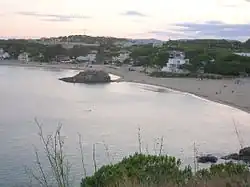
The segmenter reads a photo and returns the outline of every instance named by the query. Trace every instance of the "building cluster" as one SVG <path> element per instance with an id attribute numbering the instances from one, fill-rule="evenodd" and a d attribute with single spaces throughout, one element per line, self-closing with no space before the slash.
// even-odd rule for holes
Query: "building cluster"
<path id="1" fill-rule="evenodd" d="M 119 47 L 124 48 L 135 46 L 143 45 L 147 45 L 151 44 L 154 47 L 162 47 L 164 43 L 163 41 L 152 39 L 136 39 L 134 40 L 130 40 L 118 41 L 113 44 Z"/>

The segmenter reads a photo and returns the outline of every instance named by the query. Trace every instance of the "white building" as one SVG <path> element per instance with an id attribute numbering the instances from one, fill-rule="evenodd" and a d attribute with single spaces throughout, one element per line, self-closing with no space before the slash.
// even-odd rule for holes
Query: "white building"
<path id="1" fill-rule="evenodd" d="M 112 61 L 114 62 L 118 62 L 122 63 L 126 60 L 130 58 L 130 53 L 132 53 L 126 50 L 121 50 L 119 56 L 112 57 Z"/>
<path id="2" fill-rule="evenodd" d="M 10 55 L 1 48 L 0 51 L 0 60 L 4 60 L 5 59 L 10 58 Z"/>
<path id="3" fill-rule="evenodd" d="M 88 62 L 89 60 L 88 56 L 78 56 L 76 59 L 77 61 L 82 62 Z"/>
<path id="4" fill-rule="evenodd" d="M 243 53 L 233 53 L 240 56 L 250 57 L 250 53 L 245 53 L 241 52 Z"/>
<path id="5" fill-rule="evenodd" d="M 133 46 L 135 44 L 133 42 L 129 41 L 116 41 L 118 42 L 114 42 L 114 45 L 124 48 Z"/>
<path id="6" fill-rule="evenodd" d="M 92 54 L 98 54 L 98 51 L 97 50 L 93 50 L 89 53 Z"/>
<path id="7" fill-rule="evenodd" d="M 176 51 L 172 51 L 171 53 L 170 51 L 170 56 L 167 63 L 166 62 L 166 66 L 163 67 L 161 71 L 167 72 L 180 73 L 184 72 L 180 67 L 181 65 L 189 63 L 189 59 L 185 59 L 185 54 L 182 52 Z"/>
<path id="8" fill-rule="evenodd" d="M 163 42 L 155 42 L 154 44 L 153 42 L 153 47 L 157 47 L 155 48 L 159 47 L 162 47 L 163 46 Z"/>
<path id="9" fill-rule="evenodd" d="M 29 54 L 25 52 L 24 52 L 20 54 L 19 53 L 18 59 L 19 61 L 26 62 L 26 63 L 29 62 Z"/>
<path id="10" fill-rule="evenodd" d="M 95 63 L 96 61 L 96 53 L 91 53 L 85 56 L 80 56 L 76 58 L 77 61 L 82 62 Z"/>
<path id="11" fill-rule="evenodd" d="M 10 58 L 10 57 L 9 53 L 5 52 L 4 51 L 3 58 L 5 59 Z"/>
<path id="12" fill-rule="evenodd" d="M 96 53 L 91 53 L 87 55 L 89 59 L 89 62 L 94 63 L 96 62 Z"/>

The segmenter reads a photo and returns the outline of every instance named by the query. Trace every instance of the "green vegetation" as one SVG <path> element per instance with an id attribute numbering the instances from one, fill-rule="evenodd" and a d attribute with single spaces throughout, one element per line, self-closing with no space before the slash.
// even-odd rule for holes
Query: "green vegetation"
<path id="1" fill-rule="evenodd" d="M 103 186 L 115 186 L 115 184 L 124 184 L 129 181 L 132 182 L 138 182 L 136 183 L 151 185 L 156 184 L 160 185 L 168 182 L 174 184 L 180 184 L 178 185 L 184 184 L 186 179 L 190 179 L 192 175 L 191 169 L 192 168 L 188 167 L 183 170 L 180 169 L 181 161 L 173 157 L 166 156 L 146 155 L 136 153 L 135 155 L 125 158 L 120 162 L 116 164 L 112 165 L 107 165 L 102 167 L 91 177 L 87 177 L 83 179 L 81 185 L 82 187 Z"/>
<path id="2" fill-rule="evenodd" d="M 162 67 L 167 62 L 168 56 L 168 52 L 174 50 L 182 51 L 186 53 L 186 58 L 190 60 L 190 64 L 186 64 L 182 67 L 188 70 L 193 73 L 198 72 L 202 70 L 204 73 L 213 74 L 218 74 L 228 76 L 238 76 L 242 74 L 250 74 L 250 57 L 242 57 L 233 53 L 240 52 L 250 52 L 250 39 L 243 43 L 238 41 L 218 40 L 197 40 L 175 41 L 169 41 L 164 44 L 162 48 L 155 48 L 151 45 L 143 46 L 139 46 L 132 48 L 131 58 L 135 61 L 140 61 L 136 63 L 140 65 L 151 66 L 158 66 Z"/>
<path id="3" fill-rule="evenodd" d="M 126 39 L 122 38 L 109 37 L 105 37 L 99 36 L 95 37 L 86 35 L 72 35 L 68 36 L 63 36 L 55 38 L 53 39 L 56 39 L 62 42 L 81 42 L 89 44 L 99 43 L 101 44 L 110 45 L 110 46 L 114 44 L 115 42 L 126 41 Z"/>
<path id="4" fill-rule="evenodd" d="M 0 48 L 2 48 L 9 53 L 12 57 L 13 58 L 17 58 L 18 56 L 21 52 L 28 52 L 33 56 L 39 56 L 39 53 L 44 53 L 45 51 L 45 46 L 41 44 L 33 43 L 31 43 L 26 40 L 0 40 Z"/>
<path id="5" fill-rule="evenodd" d="M 181 161 L 174 157 L 158 155 L 151 155 L 137 154 L 125 158 L 120 162 L 116 164 L 108 165 L 101 167 L 93 176 L 84 178 L 81 183 L 81 187 L 94 187 L 127 186 L 196 186 L 249 186 L 250 184 L 249 177 L 250 175 L 248 167 L 244 165 L 229 163 L 223 164 L 213 165 L 209 168 L 200 170 L 195 173 L 192 171 L 190 166 L 181 169 Z"/>
<path id="6" fill-rule="evenodd" d="M 233 54 L 237 52 L 250 52 L 250 39 L 243 43 L 239 41 L 218 40 L 206 39 L 201 39 L 199 40 L 190 40 L 174 41 L 172 40 L 165 42 L 163 46 L 155 48 L 152 44 L 128 47 L 127 49 L 131 51 L 130 57 L 136 65 L 147 67 L 148 66 L 156 67 L 160 68 L 164 66 L 168 60 L 170 51 L 176 50 L 185 52 L 186 56 L 190 61 L 190 64 L 185 64 L 182 68 L 186 69 L 193 73 L 204 71 L 204 73 L 213 74 L 219 74 L 225 76 L 238 76 L 243 74 L 248 75 L 250 72 L 250 57 L 244 57 Z M 92 50 L 98 50 L 98 61 L 101 62 L 105 60 L 110 61 L 113 56 L 118 56 L 120 53 L 121 46 L 117 46 L 115 42 L 122 42 L 127 40 L 123 39 L 108 37 L 92 37 L 83 35 L 76 35 L 74 36 L 51 38 L 61 42 L 74 42 L 76 45 L 72 48 L 65 48 L 61 45 L 46 45 L 34 40 L 0 40 L 0 48 L 2 48 L 10 54 L 12 58 L 16 59 L 21 52 L 25 52 L 29 53 L 32 60 L 36 61 L 49 62 L 55 59 L 56 55 L 65 55 L 71 57 L 85 56 Z M 100 46 L 80 46 L 81 41 L 82 43 L 100 44 Z M 51 39 L 44 39 L 44 43 L 49 43 Z"/>
<path id="7" fill-rule="evenodd" d="M 168 60 L 169 55 L 168 51 L 167 51 L 163 48 L 155 48 L 151 45 L 142 45 L 144 46 L 140 46 L 132 47 L 132 52 L 130 55 L 131 58 L 135 61 L 136 65 L 149 66 L 154 66 L 154 65 L 162 67 L 166 64 L 167 58 Z"/>
<path id="8" fill-rule="evenodd" d="M 246 57 L 233 54 L 231 54 L 217 59 L 214 63 L 207 64 L 204 68 L 204 71 L 223 75 L 229 75 L 238 76 L 243 73 L 248 74 L 250 74 L 250 57 Z"/>
<path id="9" fill-rule="evenodd" d="M 100 49 L 94 46 L 84 46 L 76 45 L 72 48 L 66 49 L 61 46 L 63 45 L 46 45 L 39 43 L 35 43 L 34 41 L 22 40 L 0 40 L 0 48 L 2 48 L 10 54 L 12 58 L 17 59 L 18 55 L 23 52 L 27 52 L 32 59 L 34 61 L 49 62 L 53 60 L 54 60 L 57 55 L 64 55 L 72 57 L 75 57 L 87 55 L 91 50 L 96 50 Z"/>

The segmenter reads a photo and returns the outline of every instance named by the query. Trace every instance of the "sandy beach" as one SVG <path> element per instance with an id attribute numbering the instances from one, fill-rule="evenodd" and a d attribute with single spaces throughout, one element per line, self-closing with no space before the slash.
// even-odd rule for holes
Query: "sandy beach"
<path id="1" fill-rule="evenodd" d="M 128 67 L 115 67 L 108 65 L 92 65 L 93 68 L 103 69 L 109 73 L 116 75 L 121 77 L 121 81 L 132 82 L 154 85 L 168 88 L 184 92 L 186 92 L 217 102 L 238 108 L 249 113 L 250 111 L 250 79 L 241 79 L 241 84 L 235 84 L 235 79 L 209 80 L 200 80 L 193 78 L 160 78 L 150 77 L 145 74 L 138 71 L 128 71 Z M 0 65 L 31 67 L 53 68 L 66 69 L 71 69 L 82 70 L 86 68 L 84 65 L 60 64 L 49 64 L 33 63 L 24 64 L 17 61 L 0 61 Z"/>

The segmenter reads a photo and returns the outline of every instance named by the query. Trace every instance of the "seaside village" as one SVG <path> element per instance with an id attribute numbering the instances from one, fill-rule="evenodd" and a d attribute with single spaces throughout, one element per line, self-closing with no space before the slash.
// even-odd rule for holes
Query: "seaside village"
<path id="1" fill-rule="evenodd" d="M 120 66 L 125 64 L 128 65 L 129 71 L 144 71 L 145 73 L 149 73 L 154 71 L 175 73 L 177 74 L 190 72 L 188 69 L 182 68 L 186 65 L 190 65 L 190 61 L 192 64 L 192 59 L 187 58 L 185 51 L 178 50 L 177 46 L 169 45 L 168 43 L 168 48 L 174 48 L 172 49 L 168 49 L 164 52 L 168 54 L 168 55 L 158 60 L 158 64 L 162 64 L 160 65 L 155 64 L 145 66 L 145 61 L 150 61 L 145 54 L 138 54 L 136 58 L 133 55 L 134 49 L 139 48 L 145 46 L 150 46 L 155 49 L 156 53 L 162 52 L 163 47 L 165 44 L 163 41 L 146 39 L 144 40 L 130 40 L 117 41 L 113 42 L 113 48 L 108 47 L 104 47 L 97 42 L 91 43 L 93 44 L 74 41 L 70 41 L 65 42 L 60 39 L 56 38 L 41 38 L 43 39 L 31 41 L 34 43 L 41 44 L 47 46 L 59 46 L 65 50 L 70 50 L 74 55 L 59 54 L 55 54 L 52 58 L 46 60 L 48 64 L 48 60 L 50 64 L 75 64 L 79 65 L 90 66 L 96 64 L 103 64 L 116 66 Z M 35 56 L 28 52 L 24 50 L 20 50 L 18 54 L 14 54 L 1 48 L 0 49 L 0 60 L 17 60 L 23 63 L 29 63 L 36 62 L 43 63 L 45 60 L 44 55 L 41 51 Z M 78 50 L 82 48 L 86 48 L 91 49 L 84 55 L 77 55 L 75 51 L 80 51 Z M 205 59 L 200 59 L 200 64 L 206 65 L 205 64 L 214 62 L 216 60 L 212 58 L 204 60 Z M 238 52 L 234 52 L 233 54 L 244 57 L 250 57 L 250 53 Z M 201 73 L 204 71 L 202 66 L 197 71 Z"/>
<path id="2" fill-rule="evenodd" d="M 78 56 L 74 58 L 70 58 L 69 56 L 65 55 L 56 55 L 55 59 L 50 63 L 57 64 L 84 64 L 87 66 L 98 63 L 97 62 L 97 58 L 98 52 L 97 50 L 93 50 L 90 52 L 85 56 Z M 169 59 L 166 59 L 166 65 L 161 68 L 161 71 L 167 72 L 171 72 L 180 73 L 185 71 L 181 69 L 180 68 L 181 65 L 189 63 L 189 59 L 185 59 L 185 53 L 180 51 L 170 51 L 169 54 L 170 54 Z M 139 62 L 133 62 L 131 58 L 130 57 L 131 52 L 130 51 L 125 49 L 121 49 L 118 55 L 114 56 L 113 55 L 110 59 L 103 62 L 105 64 L 116 65 L 118 66 L 123 64 L 126 62 L 130 62 L 128 63 L 132 66 Z M 23 63 L 30 63 L 32 62 L 32 58 L 31 58 L 29 53 L 26 52 L 22 52 L 18 55 L 17 60 Z M 11 58 L 11 57 L 8 52 L 6 52 L 2 49 L 0 49 L 0 60 L 7 60 Z M 111 52 L 108 49 L 103 52 L 107 53 Z M 135 70 L 133 68 L 129 68 L 130 72 L 131 71 Z M 40 54 L 40 57 L 42 57 L 42 54 Z M 127 46 L 128 44 L 124 45 Z"/>

